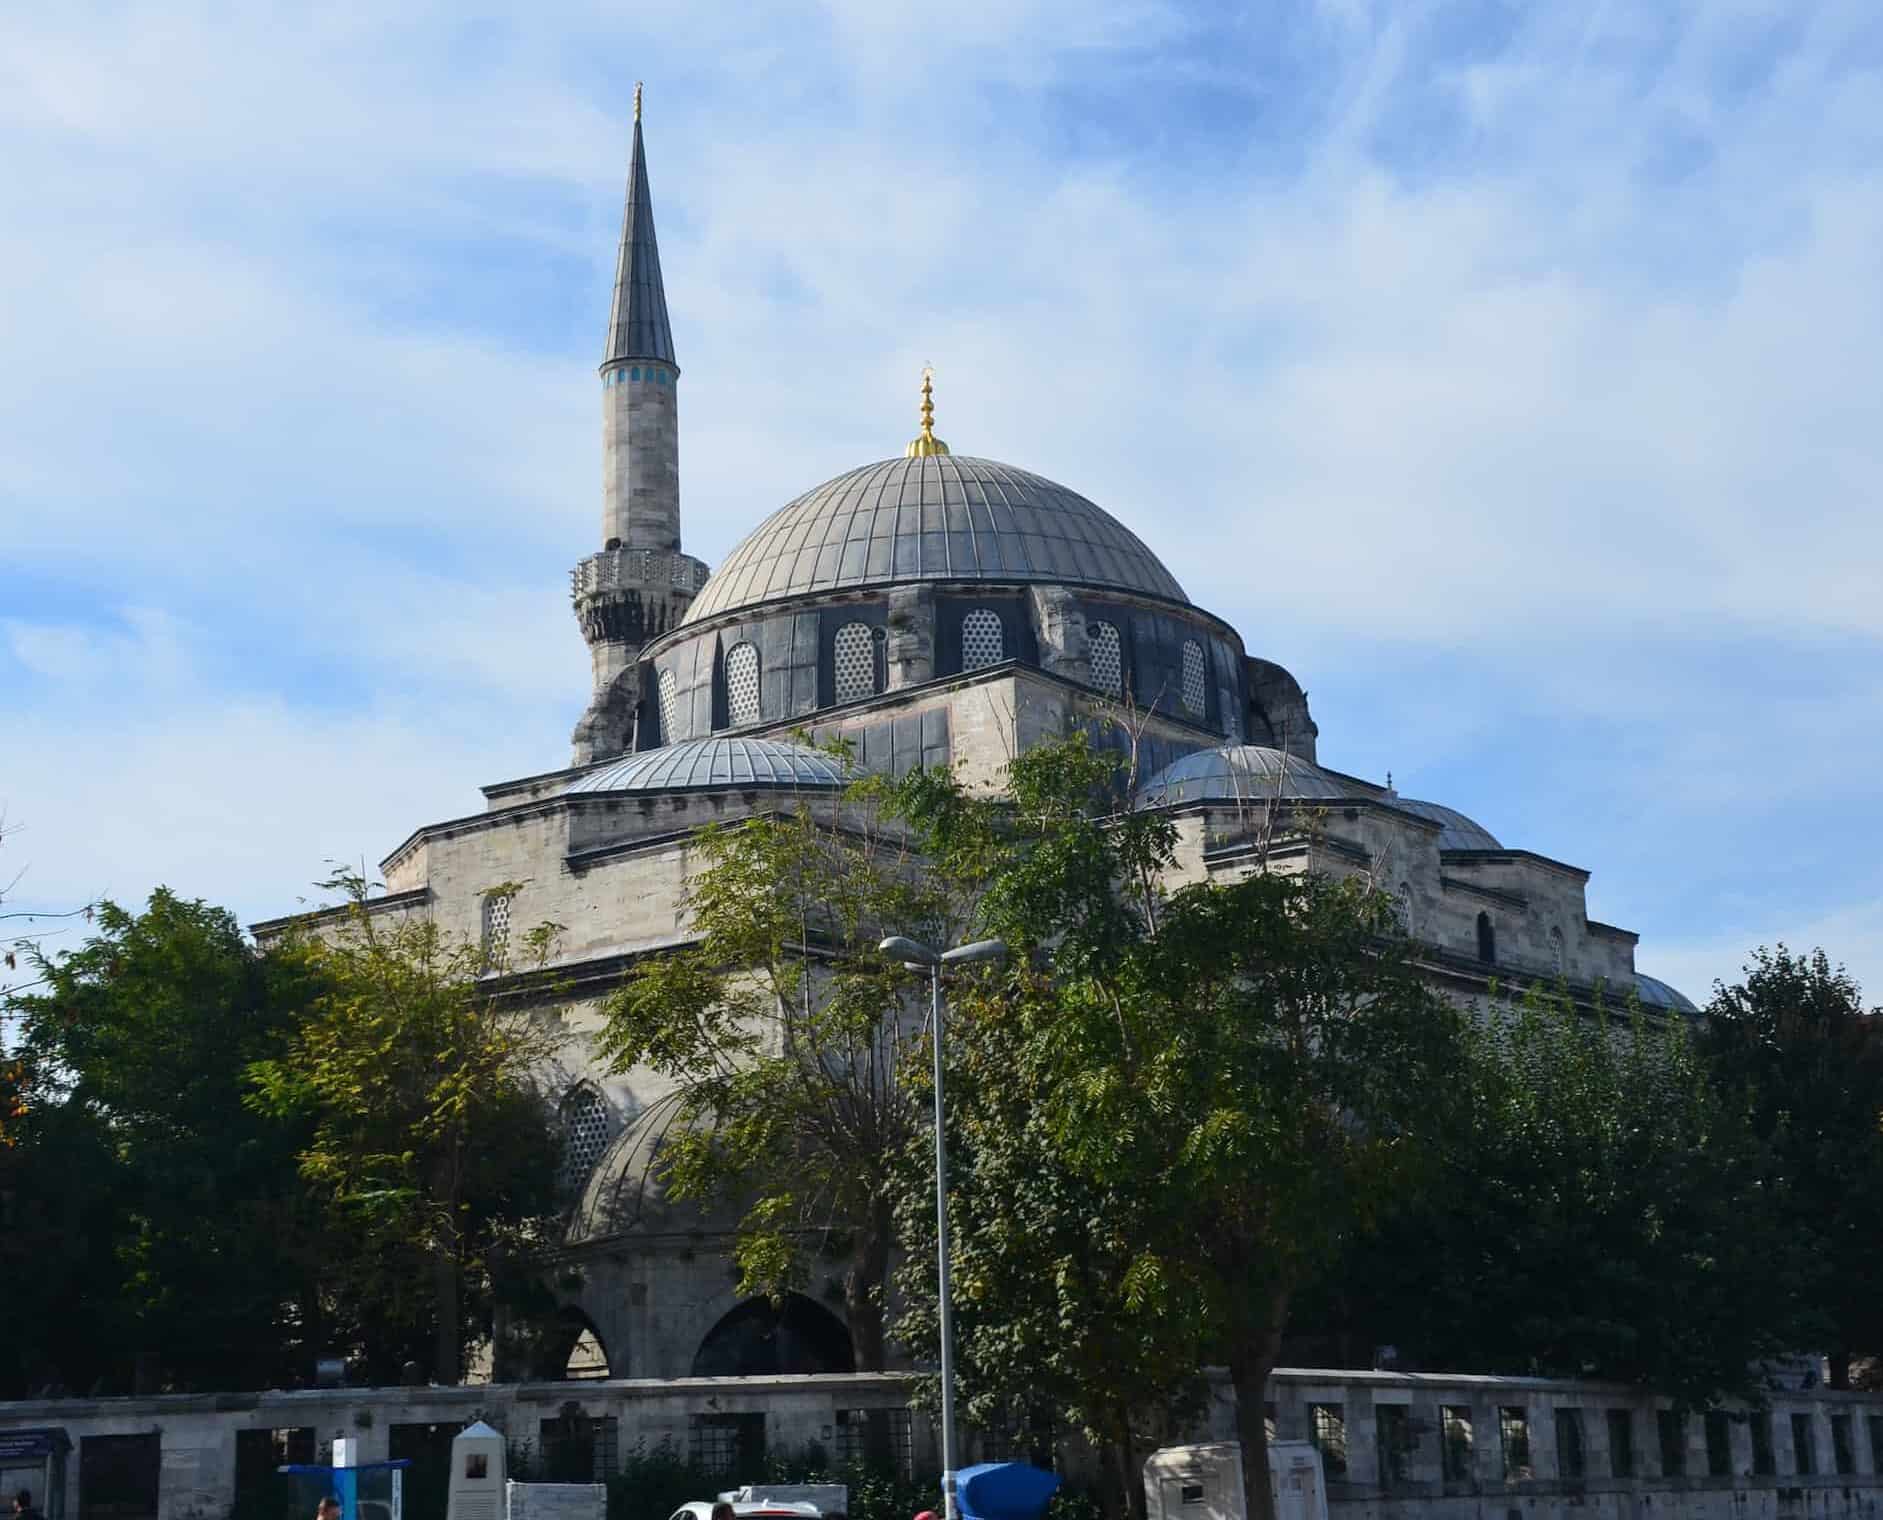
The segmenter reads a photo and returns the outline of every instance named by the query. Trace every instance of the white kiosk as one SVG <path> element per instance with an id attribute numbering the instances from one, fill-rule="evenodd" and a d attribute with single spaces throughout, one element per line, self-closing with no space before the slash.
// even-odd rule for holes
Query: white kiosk
<path id="1" fill-rule="evenodd" d="M 1148 1520 L 1246 1520 L 1241 1444 L 1230 1442 L 1167 1447 L 1154 1452 L 1146 1461 L 1144 1475 Z M 1319 1450 L 1308 1441 L 1273 1441 L 1268 1444 L 1270 1482 L 1277 1520 L 1328 1520 L 1326 1489 Z"/>
<path id="2" fill-rule="evenodd" d="M 453 1440 L 450 1478 L 447 1503 L 447 1520 L 503 1520 L 505 1501 L 505 1437 L 482 1420 L 465 1427 Z"/>

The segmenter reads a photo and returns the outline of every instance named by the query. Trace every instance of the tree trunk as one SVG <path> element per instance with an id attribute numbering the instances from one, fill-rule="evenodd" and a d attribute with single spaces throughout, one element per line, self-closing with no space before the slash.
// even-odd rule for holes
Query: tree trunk
<path id="1" fill-rule="evenodd" d="M 1278 1292 L 1271 1301 L 1268 1326 L 1248 1332 L 1230 1358 L 1230 1371 L 1236 1395 L 1236 1416 L 1243 1468 L 1247 1520 L 1275 1520 L 1266 1435 L 1266 1395 L 1286 1318 L 1288 1294 Z"/>
<path id="2" fill-rule="evenodd" d="M 1147 1520 L 1147 1502 L 1141 1464 L 1136 1457 L 1128 1410 L 1123 1417 L 1123 1433 L 1119 1446 L 1123 1472 L 1125 1511 L 1130 1520 Z"/>
<path id="3" fill-rule="evenodd" d="M 462 1335 L 460 1311 L 460 1284 L 456 1253 L 449 1245 L 441 1244 L 433 1252 L 433 1270 L 436 1322 L 434 1355 L 435 1377 L 440 1384 L 454 1385 L 460 1382 L 462 1375 Z"/>
<path id="4" fill-rule="evenodd" d="M 857 1372 L 879 1372 L 885 1370 L 886 1354 L 885 1318 L 882 1300 L 893 1228 L 888 1204 L 880 1203 L 871 1206 L 869 1221 L 861 1231 L 855 1252 L 844 1279 L 845 1316 Z"/>

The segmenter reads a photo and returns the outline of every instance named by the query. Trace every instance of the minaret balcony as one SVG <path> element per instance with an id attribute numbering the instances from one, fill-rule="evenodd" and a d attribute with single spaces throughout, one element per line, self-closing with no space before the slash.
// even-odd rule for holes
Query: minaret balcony
<path id="1" fill-rule="evenodd" d="M 579 562 L 571 571 L 571 598 L 577 606 L 591 599 L 631 590 L 644 598 L 661 593 L 678 593 L 688 600 L 704 586 L 709 574 L 707 564 L 691 556 L 658 551 L 615 548 L 592 555 Z"/>

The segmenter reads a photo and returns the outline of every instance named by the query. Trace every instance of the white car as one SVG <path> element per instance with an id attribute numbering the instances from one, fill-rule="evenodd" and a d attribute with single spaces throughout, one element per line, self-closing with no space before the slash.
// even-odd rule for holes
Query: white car
<path id="1" fill-rule="evenodd" d="M 760 1501 L 756 1502 L 734 1502 L 730 1504 L 736 1520 L 782 1520 L 821 1520 L 822 1512 L 816 1505 L 808 1502 Z M 670 1520 L 711 1520 L 715 1503 L 711 1501 L 690 1501 L 674 1512 Z"/>

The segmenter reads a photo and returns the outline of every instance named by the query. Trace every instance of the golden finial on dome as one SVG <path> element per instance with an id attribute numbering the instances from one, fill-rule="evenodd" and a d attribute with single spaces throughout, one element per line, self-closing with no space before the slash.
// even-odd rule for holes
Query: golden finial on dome
<path id="1" fill-rule="evenodd" d="M 634 120 L 638 123 L 642 118 L 642 82 L 637 81 L 634 94 Z"/>
<path id="2" fill-rule="evenodd" d="M 925 457 L 949 454 L 949 449 L 946 443 L 936 438 L 933 431 L 932 366 L 925 365 L 923 371 L 920 434 L 905 447 L 905 457 Z"/>

